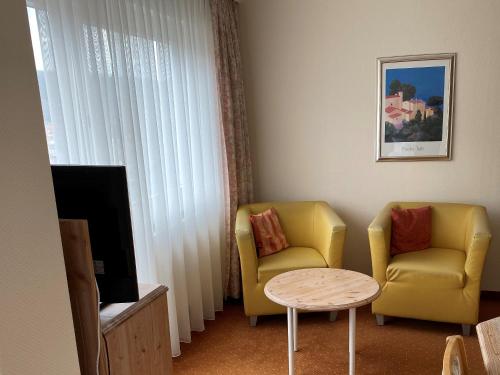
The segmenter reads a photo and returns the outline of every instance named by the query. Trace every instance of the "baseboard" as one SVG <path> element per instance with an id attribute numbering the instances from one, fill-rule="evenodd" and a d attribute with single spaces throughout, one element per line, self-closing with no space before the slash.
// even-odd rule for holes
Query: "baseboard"
<path id="1" fill-rule="evenodd" d="M 498 300 L 500 300 L 500 291 L 481 291 L 481 299 Z"/>

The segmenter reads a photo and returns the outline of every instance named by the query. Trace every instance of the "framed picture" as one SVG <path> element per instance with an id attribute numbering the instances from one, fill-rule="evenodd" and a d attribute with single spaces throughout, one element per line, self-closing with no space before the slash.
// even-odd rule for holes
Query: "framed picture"
<path id="1" fill-rule="evenodd" d="M 456 54 L 452 53 L 442 54 L 407 56 L 382 58 L 378 58 L 378 104 L 377 161 L 420 160 L 451 160 L 451 145 L 453 102 L 454 76 Z"/>

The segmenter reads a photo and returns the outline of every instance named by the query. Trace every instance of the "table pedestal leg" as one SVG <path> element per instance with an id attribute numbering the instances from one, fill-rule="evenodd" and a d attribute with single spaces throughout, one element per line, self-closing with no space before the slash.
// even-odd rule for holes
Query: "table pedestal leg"
<path id="1" fill-rule="evenodd" d="M 355 347 L 356 325 L 356 308 L 350 308 L 349 311 L 349 375 L 355 375 Z"/>
<path id="2" fill-rule="evenodd" d="M 298 322 L 298 318 L 297 309 L 295 308 L 293 308 L 293 337 L 294 347 L 294 351 L 297 351 L 298 349 L 297 330 Z"/>
<path id="3" fill-rule="evenodd" d="M 287 307 L 287 314 L 288 336 L 288 357 L 289 375 L 293 375 L 294 373 L 294 350 L 295 346 L 294 341 L 294 309 Z"/>

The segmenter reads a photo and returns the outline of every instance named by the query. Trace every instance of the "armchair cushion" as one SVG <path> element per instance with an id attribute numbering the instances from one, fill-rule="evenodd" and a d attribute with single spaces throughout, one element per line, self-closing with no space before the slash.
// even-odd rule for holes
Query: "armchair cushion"
<path id="1" fill-rule="evenodd" d="M 277 212 L 273 207 L 272 207 L 259 214 L 250 215 L 250 221 L 252 225 L 256 245 L 259 257 L 267 256 L 276 253 L 289 246 L 289 245 L 281 227 Z"/>
<path id="2" fill-rule="evenodd" d="M 391 255 L 414 251 L 422 250 L 431 247 L 432 217 L 432 213 L 430 205 L 424 207 L 404 209 L 396 208 L 392 208 L 391 215 L 392 222 L 391 245 Z"/>
<path id="3" fill-rule="evenodd" d="M 389 282 L 405 283 L 415 285 L 424 288 L 456 289 L 464 287 L 465 283 L 465 271 L 464 271 L 466 255 L 464 251 L 440 248 L 430 248 L 421 251 L 404 253 L 394 256 L 387 267 L 386 276 Z"/>
<path id="4" fill-rule="evenodd" d="M 290 247 L 277 253 L 258 259 L 258 280 L 260 284 L 268 281 L 273 277 L 284 272 L 305 268 L 321 268 L 328 267 L 326 262 L 322 255 L 315 249 L 306 247 Z"/>

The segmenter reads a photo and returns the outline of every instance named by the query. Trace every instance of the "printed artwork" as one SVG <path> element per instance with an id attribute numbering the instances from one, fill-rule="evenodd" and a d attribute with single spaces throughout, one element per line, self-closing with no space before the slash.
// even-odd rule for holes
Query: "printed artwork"
<path id="1" fill-rule="evenodd" d="M 379 113 L 378 124 L 379 128 L 378 151 L 378 160 L 445 158 L 450 158 L 451 103 L 453 70 L 454 66 L 454 54 L 440 55 L 408 56 L 407 57 L 379 59 Z"/>

